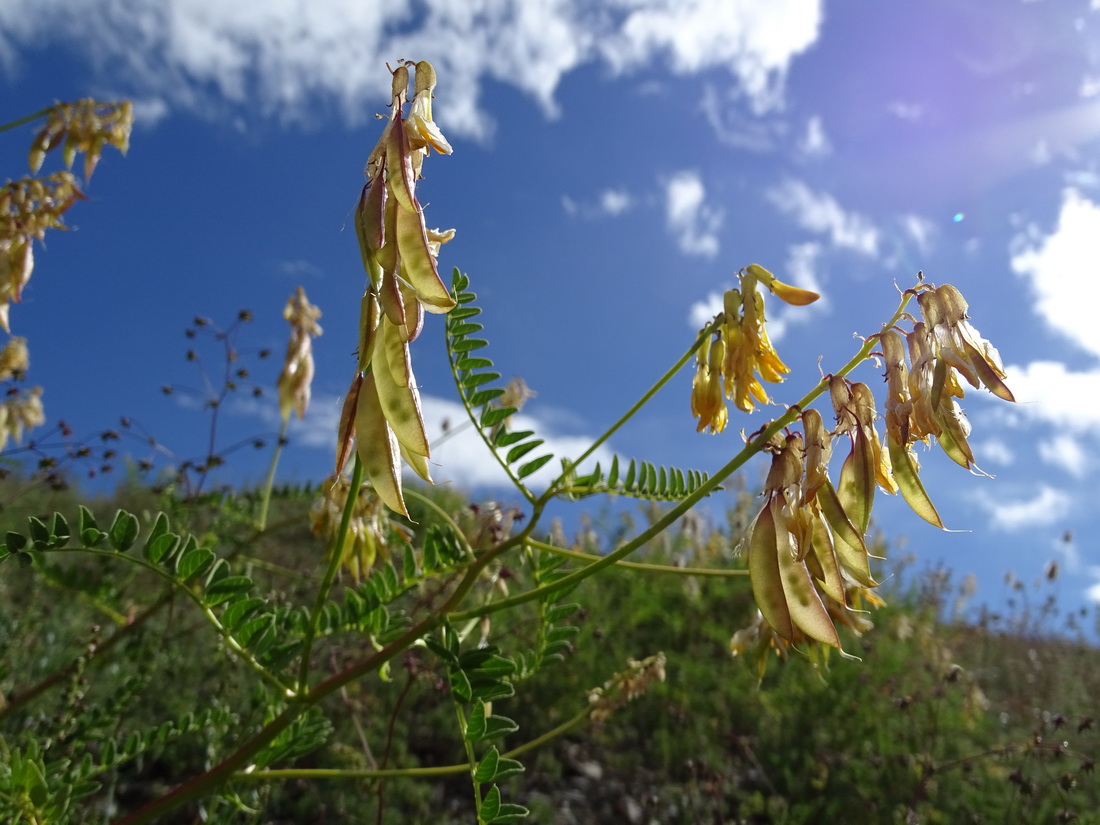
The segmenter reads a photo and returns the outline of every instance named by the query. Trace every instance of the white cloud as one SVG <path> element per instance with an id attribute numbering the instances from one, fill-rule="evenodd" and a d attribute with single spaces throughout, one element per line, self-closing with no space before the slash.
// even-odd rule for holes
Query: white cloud
<path id="1" fill-rule="evenodd" d="M 617 217 L 633 208 L 637 204 L 634 196 L 627 190 L 610 188 L 600 192 L 594 201 L 578 201 L 566 195 L 562 195 L 562 205 L 565 212 L 572 217 L 578 217 L 586 219 L 592 219 L 604 217 Z"/>
<path id="2" fill-rule="evenodd" d="M 1019 500 L 1009 500 L 1002 495 L 996 495 L 983 491 L 972 496 L 979 506 L 989 514 L 992 526 L 997 529 L 1012 532 L 1028 527 L 1052 525 L 1064 518 L 1070 510 L 1071 498 L 1066 492 L 1044 485 L 1040 485 L 1038 492 L 1030 498 Z"/>
<path id="3" fill-rule="evenodd" d="M 616 216 L 630 209 L 633 205 L 633 200 L 630 194 L 624 190 L 620 190 L 608 189 L 601 193 L 599 201 L 602 212 L 610 216 Z"/>
<path id="4" fill-rule="evenodd" d="M 1014 463 L 1016 455 L 1006 442 L 995 437 L 991 437 L 979 442 L 971 444 L 980 464 L 990 463 L 1001 466 L 1008 466 Z"/>
<path id="5" fill-rule="evenodd" d="M 788 122 L 777 116 L 746 113 L 741 103 L 741 94 L 737 88 L 726 85 L 719 86 L 709 82 L 704 84 L 699 109 L 719 140 L 728 145 L 737 149 L 761 153 L 776 150 L 781 138 L 788 133 Z"/>
<path id="6" fill-rule="evenodd" d="M 889 104 L 887 108 L 890 113 L 899 119 L 911 122 L 916 122 L 922 119 L 926 111 L 926 107 L 922 104 L 914 102 L 902 101 L 894 101 Z"/>
<path id="7" fill-rule="evenodd" d="M 788 178 L 781 185 L 773 187 L 764 194 L 781 212 L 792 216 L 801 227 L 810 231 L 827 235 L 834 246 L 855 251 L 869 257 L 876 257 L 878 250 L 879 232 L 871 220 L 858 213 L 845 211 L 829 193 L 812 191 L 804 182 Z"/>
<path id="8" fill-rule="evenodd" d="M 1064 191 L 1057 227 L 1049 234 L 1043 234 L 1034 224 L 1015 237 L 1010 248 L 1012 253 L 1011 266 L 1014 271 L 1028 280 L 1037 299 L 1036 310 L 1049 326 L 1065 335 L 1089 352 L 1100 356 L 1100 324 L 1096 324 L 1095 309 L 1100 302 L 1100 206 L 1070 187 Z"/>
<path id="9" fill-rule="evenodd" d="M 281 273 L 295 279 L 308 278 L 318 278 L 323 277 L 324 273 L 320 267 L 310 261 L 303 259 L 295 259 L 293 260 L 286 260 L 278 262 L 278 268 Z"/>
<path id="10" fill-rule="evenodd" d="M 227 116 L 247 105 L 260 115 L 307 124 L 321 106 L 337 106 L 350 123 L 362 122 L 388 100 L 389 81 L 380 66 L 401 56 L 432 60 L 439 72 L 441 103 L 436 113 L 446 129 L 483 138 L 493 131 L 480 99 L 484 80 L 508 83 L 531 95 L 549 116 L 556 114 L 555 92 L 564 74 L 601 58 L 614 72 L 629 73 L 663 57 L 677 75 L 725 67 L 754 112 L 779 107 L 789 63 L 817 40 L 822 18 L 822 0 L 777 0 L 767 3 L 731 3 L 726 0 L 615 0 L 595 5 L 577 0 L 429 0 L 415 5 L 402 0 L 274 0 L 233 3 L 220 0 L 102 0 L 78 4 L 65 0 L 36 0 L 32 14 L 21 0 L 0 0 L 0 64 L 13 72 L 24 48 L 53 48 L 63 41 L 85 54 L 100 86 L 119 94 L 163 99 L 175 108 Z"/>
<path id="11" fill-rule="evenodd" d="M 1086 589 L 1085 594 L 1085 598 L 1089 601 L 1095 603 L 1100 604 L 1100 581 L 1098 581 Z M 1090 570 L 1093 576 L 1100 580 L 1100 568 L 1096 567 L 1092 567 Z"/>
<path id="12" fill-rule="evenodd" d="M 717 233 L 722 224 L 724 216 L 722 211 L 705 203 L 705 188 L 698 173 L 690 170 L 685 170 L 674 175 L 665 183 L 667 227 L 677 238 L 679 247 L 684 254 L 711 257 L 717 256 L 720 245 Z"/>
<path id="13" fill-rule="evenodd" d="M 1078 479 L 1084 477 L 1089 467 L 1089 456 L 1084 448 L 1081 440 L 1068 435 L 1059 435 L 1040 441 L 1038 445 L 1039 456 L 1045 462 L 1065 470 L 1072 476 Z"/>
<path id="14" fill-rule="evenodd" d="M 1100 434 L 1100 371 L 1072 372 L 1062 362 L 1036 361 L 1023 366 L 1008 365 L 1006 382 L 1019 402 L 1004 414 L 1042 422 L 1069 432 Z"/>
<path id="15" fill-rule="evenodd" d="M 665 0 L 661 2 L 620 0 L 610 6 L 631 9 L 620 25 L 599 40 L 600 51 L 616 70 L 620 71 L 650 62 L 655 54 L 666 54 L 673 70 L 679 74 L 692 74 L 709 67 L 725 65 L 737 77 L 755 112 L 760 113 L 780 106 L 786 71 L 792 58 L 816 42 L 823 16 L 821 0 L 772 0 L 766 3 L 734 3 L 727 0 Z"/>
<path id="16" fill-rule="evenodd" d="M 832 145 L 825 133 L 821 117 L 815 115 L 807 121 L 806 131 L 796 148 L 800 154 L 809 158 L 817 158 L 829 155 L 832 151 Z"/>
<path id="17" fill-rule="evenodd" d="M 698 330 L 713 320 L 715 316 L 724 310 L 723 294 L 711 291 L 704 300 L 693 303 L 689 311 L 689 325 L 694 329 Z"/>
<path id="18" fill-rule="evenodd" d="M 432 445 L 431 472 L 435 483 L 451 483 L 466 487 L 483 486 L 510 487 L 511 483 L 482 440 L 469 424 L 464 408 L 458 402 L 423 394 L 421 400 L 426 432 Z M 547 415 L 535 416 L 521 413 L 514 416 L 510 424 L 514 430 L 534 430 L 545 442 L 529 458 L 551 451 L 557 457 L 525 481 L 535 489 L 544 488 L 561 470 L 560 458 L 577 457 L 590 445 L 594 437 L 554 435 L 553 428 L 545 422 L 547 418 L 569 418 L 563 415 L 554 417 L 549 411 Z M 291 418 L 289 436 L 296 445 L 335 451 L 336 432 L 342 399 L 331 396 L 313 398 L 304 421 Z M 255 415 L 273 426 L 278 426 L 278 409 L 273 403 L 256 406 L 249 398 L 240 411 Z M 582 465 L 582 470 L 591 469 L 598 460 L 604 468 L 610 466 L 613 452 L 605 445 L 597 450 L 594 456 Z"/>
<path id="19" fill-rule="evenodd" d="M 931 250 L 936 233 L 936 228 L 934 223 L 926 218 L 911 213 L 901 216 L 899 220 L 904 230 L 914 243 L 920 253 L 926 254 Z"/>

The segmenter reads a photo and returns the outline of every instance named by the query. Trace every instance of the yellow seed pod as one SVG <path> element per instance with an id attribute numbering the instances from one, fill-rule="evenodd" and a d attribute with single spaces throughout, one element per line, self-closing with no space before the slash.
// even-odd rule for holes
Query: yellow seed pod
<path id="1" fill-rule="evenodd" d="M 423 92 L 431 92 L 437 83 L 435 69 L 429 61 L 420 61 L 415 66 L 415 94 L 418 95 Z"/>
<path id="2" fill-rule="evenodd" d="M 399 106 L 402 97 L 406 95 L 408 89 L 409 79 L 409 71 L 406 66 L 402 65 L 393 71 L 391 94 L 392 98 Z"/>

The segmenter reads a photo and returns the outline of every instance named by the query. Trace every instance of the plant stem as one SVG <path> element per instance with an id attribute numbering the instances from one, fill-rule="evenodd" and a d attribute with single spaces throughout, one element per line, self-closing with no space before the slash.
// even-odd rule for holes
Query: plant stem
<path id="1" fill-rule="evenodd" d="M 260 511 L 256 526 L 261 533 L 265 528 L 273 485 L 277 467 L 285 443 L 285 438 L 289 421 L 289 415 L 282 422 L 266 479 Z"/>
<path id="2" fill-rule="evenodd" d="M 740 577 L 749 575 L 747 569 L 702 568 L 623 561 L 618 561 L 615 566 L 647 572 L 666 574 L 708 577 Z M 568 557 L 589 564 L 599 561 L 602 557 L 596 555 L 565 549 L 540 541 L 529 539 L 524 543 L 533 548 L 554 554 Z"/>
<path id="3" fill-rule="evenodd" d="M 342 550 L 348 534 L 350 523 L 363 481 L 364 467 L 356 454 L 348 493 L 338 531 L 330 550 L 329 562 L 323 579 L 319 587 L 303 642 L 298 681 L 298 694 L 305 693 L 308 689 L 308 681 L 312 646 L 318 630 L 322 611 L 326 603 L 342 559 Z"/>
<path id="4" fill-rule="evenodd" d="M 572 461 L 572 466 L 577 467 L 628 421 L 664 387 L 695 354 L 699 347 L 713 333 L 717 326 L 716 320 L 701 330 L 690 349 L 686 352 L 615 422 L 588 447 L 579 457 Z M 549 501 L 558 490 L 565 477 L 564 473 L 550 485 L 539 500 L 543 502 Z"/>
<path id="5" fill-rule="evenodd" d="M 48 115 L 54 110 L 52 106 L 10 122 L 6 124 L 0 125 L 0 132 L 11 130 L 31 122 L 35 120 Z"/>

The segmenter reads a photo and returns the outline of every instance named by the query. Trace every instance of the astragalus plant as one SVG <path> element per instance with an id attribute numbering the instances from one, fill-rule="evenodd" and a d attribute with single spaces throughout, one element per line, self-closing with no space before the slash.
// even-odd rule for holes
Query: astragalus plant
<path id="1" fill-rule="evenodd" d="M 429 228 L 420 192 L 421 170 L 431 154 L 452 154 L 431 112 L 437 74 L 428 62 L 400 61 L 394 69 L 391 101 L 379 141 L 369 155 L 354 220 L 364 271 L 358 341 L 336 433 L 333 475 L 322 483 L 308 521 L 329 548 L 319 571 L 294 590 L 259 587 L 252 572 L 266 564 L 255 549 L 269 536 L 305 522 L 267 521 L 275 466 L 259 499 L 222 497 L 200 529 L 187 521 L 197 512 L 177 505 L 172 515 L 119 512 L 105 529 L 84 506 L 72 524 L 64 514 L 29 519 L 27 533 L 9 532 L 1 558 L 51 572 L 64 554 L 131 568 L 156 596 L 111 606 L 108 592 L 96 592 L 94 603 L 121 621 L 89 643 L 69 675 L 82 678 L 154 611 L 193 612 L 250 688 L 247 706 L 202 705 L 186 716 L 136 730 L 66 727 L 64 736 L 52 736 L 45 720 L 4 734 L 0 764 L 0 809 L 13 821 L 153 823 L 185 805 L 207 822 L 259 816 L 264 786 L 299 778 L 380 783 L 396 777 L 466 776 L 480 825 L 519 821 L 528 810 L 502 797 L 505 780 L 524 772 L 521 755 L 585 723 L 604 720 L 666 673 L 676 651 L 652 651 L 645 658 L 608 664 L 607 679 L 579 695 L 559 697 L 561 723 L 551 730 L 523 731 L 501 710 L 524 699 L 525 684 L 566 656 L 576 639 L 571 592 L 614 565 L 670 575 L 748 577 L 759 614 L 731 619 L 730 648 L 762 671 L 770 655 L 799 653 L 819 666 L 872 623 L 868 609 L 881 603 L 867 537 L 875 493 L 899 494 L 931 525 L 943 526 L 921 478 L 916 446 L 937 444 L 964 469 L 976 469 L 960 400 L 969 386 L 1013 401 L 997 351 L 970 326 L 967 304 L 956 286 L 927 284 L 919 273 L 878 330 L 869 330 L 850 358 L 785 405 L 773 397 L 790 372 L 767 336 L 768 296 L 798 307 L 818 299 L 754 263 L 738 268 L 722 308 L 647 391 L 579 455 L 553 456 L 535 431 L 517 428 L 516 411 L 531 394 L 520 381 L 505 385 L 493 367 L 471 278 L 455 269 L 448 286 L 439 275 L 440 248 L 455 232 Z M 460 513 L 403 480 L 404 465 L 428 483 L 432 451 L 411 356 L 428 314 L 440 315 L 457 392 L 473 427 L 524 503 L 522 511 L 486 506 Z M 454 753 L 450 765 L 390 765 L 393 724 L 361 731 L 365 762 L 354 768 L 296 767 L 295 760 L 324 746 L 346 705 L 327 700 L 379 690 L 400 663 L 411 674 L 435 670 L 453 708 L 454 730 L 437 732 Z M 772 459 L 759 510 L 724 569 L 663 566 L 630 559 L 762 452 Z M 710 473 L 617 456 L 605 467 L 590 456 L 691 362 L 696 371 L 685 419 L 731 457 Z M 8 184 L 0 217 L 5 313 L 30 274 L 31 246 L 81 194 L 67 171 L 42 182 Z M 614 495 L 667 503 L 645 530 L 601 556 L 565 545 L 545 518 L 550 503 Z M 291 336 L 278 389 L 283 438 L 291 413 L 302 415 L 307 405 L 320 312 L 299 289 L 286 306 Z M 206 736 L 204 767 L 129 808 L 115 792 L 124 767 L 188 736 Z M 94 133 L 70 109 L 67 122 L 54 110 L 33 146 L 32 164 L 56 144 L 89 153 L 88 175 L 104 141 L 124 149 L 129 108 L 92 109 L 101 129 Z M 59 678 L 27 684 L 15 674 L 6 677 L 0 716 L 20 720 Z M 854 381 L 855 369 L 886 367 L 886 384 Z M 728 402 L 742 420 L 732 429 Z M 741 442 L 726 429 L 752 433 Z"/>

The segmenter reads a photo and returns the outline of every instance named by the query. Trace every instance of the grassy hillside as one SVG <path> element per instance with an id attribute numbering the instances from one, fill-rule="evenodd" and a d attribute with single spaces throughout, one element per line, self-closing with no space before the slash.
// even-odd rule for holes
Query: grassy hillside
<path id="1" fill-rule="evenodd" d="M 663 652 L 666 676 L 599 724 L 589 720 L 523 755 L 526 773 L 505 783 L 538 823 L 820 823 L 1100 822 L 1100 792 L 1092 769 L 1100 748 L 1093 718 L 1099 715 L 1100 669 L 1094 649 L 1077 640 L 1027 635 L 1040 616 L 1051 627 L 1058 607 L 1023 589 L 1014 614 L 967 625 L 945 619 L 961 593 L 942 570 L 903 576 L 863 638 L 845 637 L 845 647 L 863 661 L 832 658 L 824 669 L 799 656 L 771 661 L 762 681 L 753 663 L 729 655 L 730 636 L 754 617 L 747 580 L 619 569 L 581 586 L 569 598 L 580 605 L 562 661 L 517 684 L 515 696 L 495 703 L 492 712 L 514 718 L 520 728 L 501 743 L 502 752 L 550 731 L 586 709 L 590 692 L 635 660 Z M 33 742 L 51 760 L 99 759 L 132 743 L 133 753 L 102 773 L 61 822 L 106 822 L 203 770 L 271 712 L 267 687 L 233 665 L 221 642 L 180 598 L 167 598 L 156 580 L 112 560 L 75 556 L 47 564 L 0 566 L 0 689 L 9 701 L 0 720 L 0 745 L 6 750 Z M 172 822 L 293 823 L 471 822 L 469 780 L 460 772 L 414 779 L 327 778 L 319 770 L 460 766 L 464 759 L 444 667 L 428 650 L 416 647 L 378 679 L 350 684 L 305 726 L 268 767 L 296 771 L 269 784 L 238 780 L 220 803 L 190 806 L 173 815 Z M 324 546 L 307 531 L 308 491 L 283 491 L 270 532 L 222 548 L 277 602 L 291 605 L 309 592 Z M 689 522 L 640 561 L 669 565 L 737 566 L 730 535 L 744 527 L 747 501 L 732 503 L 724 525 Z M 105 522 L 119 505 L 140 513 L 166 509 L 197 533 L 215 522 L 224 538 L 229 517 L 247 523 L 248 497 L 213 498 L 198 508 L 132 489 L 94 507 Z M 4 529 L 19 529 L 26 516 L 76 509 L 68 492 L 36 492 L 16 498 L 2 513 Z M 503 515 L 485 507 L 471 510 L 456 494 L 436 491 L 434 500 L 474 534 Z M 317 653 L 334 671 L 369 644 L 361 634 L 332 634 Z M 471 630 L 504 647 L 527 644 L 534 625 L 519 618 L 510 624 L 484 623 Z M 597 516 L 577 540 L 558 535 L 558 543 L 580 547 L 595 537 L 634 533 L 634 523 Z M 427 528 L 431 511 L 420 511 L 416 531 Z M 525 576 L 521 564 L 497 578 Z M 655 513 L 638 510 L 643 523 Z"/>

